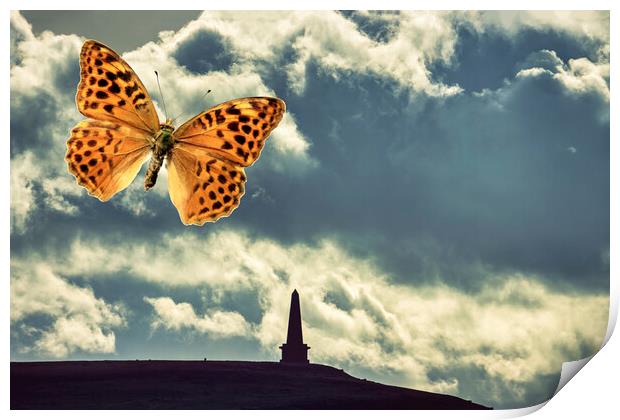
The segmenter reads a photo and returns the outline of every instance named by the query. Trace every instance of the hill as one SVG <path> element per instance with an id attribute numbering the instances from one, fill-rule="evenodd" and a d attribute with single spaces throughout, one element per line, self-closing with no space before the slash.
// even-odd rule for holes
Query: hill
<path id="1" fill-rule="evenodd" d="M 318 364 L 292 365 L 270 362 L 193 361 L 77 361 L 73 362 L 11 362 L 11 380 L 10 389 L 11 409 L 485 409 L 486 407 L 455 397 L 382 384 L 352 377 L 340 369 Z"/>

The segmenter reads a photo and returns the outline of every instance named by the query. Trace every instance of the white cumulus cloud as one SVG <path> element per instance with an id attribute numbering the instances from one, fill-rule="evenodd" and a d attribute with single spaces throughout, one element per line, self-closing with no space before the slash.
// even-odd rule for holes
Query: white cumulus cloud
<path id="1" fill-rule="evenodd" d="M 552 30 L 566 33 L 573 36 L 595 39 L 608 43 L 610 22 L 608 11 L 581 11 L 486 11 L 466 12 L 462 13 L 466 21 L 475 26 L 480 30 L 496 29 L 512 36 L 525 29 L 546 30 Z"/>
<path id="2" fill-rule="evenodd" d="M 91 289 L 73 285 L 44 263 L 32 261 L 25 263 L 18 261 L 11 261 L 11 324 L 27 322 L 27 317 L 34 315 L 44 315 L 53 319 L 50 327 L 32 327 L 40 334 L 32 347 L 41 354 L 56 357 L 65 357 L 77 351 L 100 353 L 113 353 L 115 349 L 115 335 L 113 329 L 124 326 L 123 307 L 107 303 L 102 299 L 96 297 Z"/>
<path id="3" fill-rule="evenodd" d="M 570 59 L 565 63 L 560 59 L 555 51 L 549 50 L 542 50 L 538 52 L 530 55 L 530 59 L 526 60 L 525 67 L 517 72 L 516 78 L 537 77 L 546 75 L 557 81 L 571 94 L 580 95 L 588 93 L 592 93 L 600 97 L 608 104 L 610 97 L 610 89 L 608 84 L 610 73 L 610 69 L 609 62 L 603 62 L 595 63 L 586 58 Z"/>
<path id="4" fill-rule="evenodd" d="M 193 329 L 200 333 L 207 333 L 215 337 L 246 336 L 250 331 L 250 327 L 242 315 L 237 312 L 231 312 L 215 310 L 200 316 L 196 314 L 191 304 L 185 302 L 175 303 L 171 298 L 167 297 L 152 298 L 146 297 L 143 299 L 152 306 L 155 312 L 155 317 L 151 325 L 155 329 L 160 327 L 171 330 Z"/>
<path id="5" fill-rule="evenodd" d="M 289 48 L 294 52 L 295 60 L 286 65 L 289 86 L 300 95 L 305 90 L 307 65 L 315 61 L 322 70 L 336 77 L 342 77 L 349 71 L 363 74 L 370 73 L 395 80 L 404 88 L 434 96 L 449 96 L 459 92 L 461 88 L 432 81 L 426 65 L 433 60 L 449 61 L 456 41 L 456 34 L 448 19 L 444 19 L 443 15 L 428 12 L 418 13 L 402 13 L 400 29 L 388 43 L 377 42 L 358 30 L 356 24 L 339 13 L 326 11 L 250 12 L 243 13 L 237 12 L 209 11 L 180 31 L 177 38 L 177 43 L 190 38 L 192 33 L 202 30 L 214 31 L 230 42 L 235 53 L 246 62 L 275 60 L 284 49 Z"/>

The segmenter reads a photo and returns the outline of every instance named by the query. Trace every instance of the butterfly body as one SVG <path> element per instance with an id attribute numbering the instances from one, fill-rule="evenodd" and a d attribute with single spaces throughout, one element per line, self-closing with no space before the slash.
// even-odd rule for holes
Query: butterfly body
<path id="1" fill-rule="evenodd" d="M 88 192 L 102 201 L 106 201 L 130 185 L 144 163 L 152 155 L 145 178 L 146 191 L 154 186 L 161 167 L 166 160 L 170 197 L 183 223 L 201 225 L 229 215 L 237 208 L 245 190 L 246 175 L 243 168 L 250 166 L 258 159 L 266 141 L 285 113 L 285 104 L 281 99 L 270 97 L 251 97 L 235 99 L 215 106 L 202 112 L 175 129 L 170 119 L 160 124 L 155 108 L 145 87 L 130 66 L 110 48 L 96 41 L 90 40 L 84 43 L 80 56 L 81 77 L 76 97 L 77 109 L 88 118 L 78 123 L 71 131 L 67 144 L 66 159 L 69 171 Z"/>
<path id="2" fill-rule="evenodd" d="M 174 142 L 174 134 L 175 127 L 172 125 L 171 120 L 167 120 L 166 123 L 160 124 L 160 129 L 155 135 L 152 150 L 152 156 L 145 177 L 144 185 L 146 192 L 156 184 L 158 173 L 166 157 L 172 149 Z"/>

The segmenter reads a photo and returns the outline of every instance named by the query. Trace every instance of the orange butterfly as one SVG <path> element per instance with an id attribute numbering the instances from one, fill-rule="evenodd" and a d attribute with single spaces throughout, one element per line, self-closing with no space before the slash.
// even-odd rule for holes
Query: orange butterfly
<path id="1" fill-rule="evenodd" d="M 69 171 L 88 192 L 102 201 L 106 201 L 131 183 L 148 157 L 152 156 L 145 178 L 145 191 L 154 186 L 158 172 L 165 159 L 167 163 L 169 193 L 183 223 L 201 225 L 231 214 L 244 194 L 246 177 L 243 168 L 252 165 L 258 158 L 266 140 L 281 120 L 285 111 L 285 104 L 281 99 L 268 97 L 253 97 L 237 99 L 220 104 L 197 115 L 175 130 L 170 119 L 161 125 L 149 95 L 139 78 L 122 58 L 108 47 L 94 40 L 88 40 L 83 45 L 80 56 L 81 77 L 76 96 L 77 109 L 89 119 L 81 121 L 72 130 L 68 140 L 66 159 Z"/>

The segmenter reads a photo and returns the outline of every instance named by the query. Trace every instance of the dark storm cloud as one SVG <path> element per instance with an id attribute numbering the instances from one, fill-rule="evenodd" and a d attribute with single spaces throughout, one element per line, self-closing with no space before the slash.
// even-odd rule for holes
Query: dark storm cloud
<path id="1" fill-rule="evenodd" d="M 417 199 L 429 204 L 414 216 L 419 222 L 418 231 L 429 233 L 448 247 L 454 247 L 472 259 L 478 254 L 483 261 L 502 267 L 562 275 L 590 288 L 592 280 L 600 287 L 607 283 L 606 270 L 601 261 L 601 252 L 608 246 L 609 218 L 608 206 L 609 202 L 608 123 L 600 123 L 598 112 L 607 107 L 597 96 L 576 98 L 564 94 L 558 83 L 547 77 L 519 81 L 507 91 L 500 110 L 490 101 L 464 96 L 448 100 L 441 108 L 429 107 L 409 124 L 405 124 L 405 131 L 410 128 L 411 136 L 399 144 L 404 149 L 396 159 L 407 167 L 403 176 L 409 179 Z M 569 146 L 577 147 L 584 154 L 572 155 L 566 151 Z"/>
<path id="2" fill-rule="evenodd" d="M 53 76 L 53 81 L 55 85 L 59 92 L 71 92 L 76 89 L 78 83 L 80 79 L 80 70 L 79 63 L 75 60 L 68 60 L 64 66 L 57 68 Z"/>
<path id="3" fill-rule="evenodd" d="M 223 36 L 216 32 L 207 30 L 202 30 L 194 33 L 190 39 L 185 42 L 180 44 L 174 55 L 174 57 L 180 65 L 185 67 L 190 71 L 196 73 L 207 73 L 211 71 L 228 71 L 234 62 L 235 58 L 231 51 L 231 46 Z"/>
<path id="4" fill-rule="evenodd" d="M 11 95 L 11 99 L 10 142 L 11 146 L 10 151 L 12 157 L 28 150 L 45 155 L 49 152 L 48 146 L 50 142 L 50 133 L 49 129 L 50 125 L 55 124 L 62 121 L 60 117 L 62 111 L 61 106 L 52 94 L 44 91 L 38 91 L 29 96 L 21 95 Z M 36 123 L 33 125 L 33 118 Z"/>
<path id="5" fill-rule="evenodd" d="M 376 257 L 378 261 L 405 278 L 416 278 L 437 268 L 424 266 L 442 259 L 441 270 L 449 282 L 462 281 L 464 261 L 479 261 L 499 269 L 531 271 L 570 280 L 585 287 L 607 287 L 608 277 L 600 255 L 608 247 L 609 211 L 608 121 L 599 119 L 608 106 L 597 94 L 573 96 L 550 77 L 516 80 L 496 96 L 480 97 L 468 93 L 442 101 L 420 99 L 421 105 L 394 97 L 380 80 L 358 76 L 355 85 L 336 81 L 310 68 L 306 94 L 301 98 L 285 95 L 289 107 L 313 143 L 312 153 L 322 165 L 309 178 L 298 180 L 276 176 L 266 167 L 257 165 L 250 179 L 265 188 L 273 202 L 250 201 L 237 215 L 237 221 L 249 223 L 261 231 L 287 241 L 333 234 Z M 567 148 L 574 147 L 580 152 L 573 156 Z"/>
<path id="6" fill-rule="evenodd" d="M 477 31 L 466 23 L 461 23 L 457 28 L 458 39 L 452 60 L 451 65 L 438 61 L 430 64 L 430 69 L 435 80 L 440 80 L 446 83 L 457 83 L 467 91 L 478 91 L 485 88 L 490 89 L 500 88 L 505 80 L 513 77 L 517 69 L 517 63 L 521 62 L 527 55 L 533 52 L 545 49 L 554 51 L 565 61 L 571 58 L 586 57 L 595 62 L 597 52 L 603 45 L 601 41 L 593 38 L 579 37 L 552 30 L 548 30 L 525 28 L 513 34 L 507 34 L 496 29 L 488 29 L 484 31 Z"/>
<path id="7" fill-rule="evenodd" d="M 306 134 L 313 142 L 312 154 L 322 165 L 308 179 L 283 179 L 260 164 L 250 170 L 252 181 L 265 188 L 270 200 L 252 200 L 236 213 L 235 223 L 246 224 L 286 242 L 332 234 L 363 254 L 377 256 L 379 262 L 405 279 L 444 276 L 449 283 L 465 284 L 482 277 L 476 266 L 465 269 L 471 260 L 491 265 L 495 270 L 522 270 L 573 281 L 584 286 L 606 287 L 608 269 L 600 259 L 608 244 L 608 124 L 598 119 L 608 106 L 596 95 L 570 96 L 553 80 L 516 81 L 504 90 L 507 112 L 493 108 L 493 99 L 466 94 L 445 101 L 419 98 L 412 104 L 407 96 L 394 97 L 389 81 L 357 75 L 354 84 L 347 77 L 335 81 L 310 62 L 306 72 L 308 79 L 303 98 L 286 89 L 285 74 L 277 71 L 294 61 L 296 56 L 283 54 L 277 67 L 263 73 L 269 85 L 276 86 Z M 516 72 L 541 48 L 557 49 L 561 58 L 593 57 L 597 46 L 551 31 L 522 31 L 513 40 L 492 31 L 478 36 L 462 27 L 455 69 L 448 80 L 459 82 L 467 89 L 498 88 L 504 79 L 514 79 Z M 576 157 L 567 152 L 569 146 L 584 151 Z M 388 29 L 375 18 L 375 32 Z M 482 57 L 493 57 L 495 66 Z"/>

